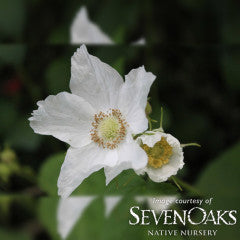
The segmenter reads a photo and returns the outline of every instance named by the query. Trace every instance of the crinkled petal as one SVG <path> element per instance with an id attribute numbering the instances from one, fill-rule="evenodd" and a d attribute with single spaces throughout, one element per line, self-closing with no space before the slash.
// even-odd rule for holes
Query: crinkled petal
<path id="1" fill-rule="evenodd" d="M 44 101 L 40 101 L 36 104 L 40 107 L 32 113 L 32 117 L 29 118 L 30 124 L 35 133 L 46 135 L 51 135 L 75 147 L 80 147 L 88 144 L 91 142 L 90 133 L 91 125 L 95 111 L 91 105 L 83 99 L 78 96 L 66 92 L 62 92 L 54 96 L 50 94 Z"/>
<path id="2" fill-rule="evenodd" d="M 125 76 L 126 80 L 122 87 L 120 91 L 119 97 L 119 101 L 118 103 L 119 107 L 123 112 L 127 119 L 126 119 L 128 123 L 134 134 L 140 133 L 146 130 L 148 126 L 148 123 L 145 112 L 145 108 L 147 103 L 147 97 L 151 86 L 155 78 L 153 74 L 149 72 L 146 72 L 143 66 L 136 69 L 131 70 L 128 75 Z"/>
<path id="3" fill-rule="evenodd" d="M 60 199 L 57 211 L 57 226 L 58 232 L 64 240 L 67 237 L 73 228 L 77 221 L 82 215 L 85 209 L 88 207 L 95 197 L 96 196 L 81 196 L 77 197 L 71 197 L 64 199 Z"/>
<path id="4" fill-rule="evenodd" d="M 94 172 L 97 171 L 106 166 L 111 167 L 115 166 L 118 158 L 116 150 L 111 150 L 100 148 L 96 143 L 92 143 L 82 148 L 69 148 L 66 155 L 64 162 L 61 168 L 60 175 L 58 181 L 58 194 L 64 198 L 68 197 L 82 182 L 86 178 Z"/>
<path id="5" fill-rule="evenodd" d="M 113 44 L 113 42 L 110 38 L 110 37 L 101 30 L 99 26 L 94 23 L 89 19 L 88 14 L 86 7 L 81 7 L 81 8 L 77 13 L 75 17 L 71 26 L 71 43 L 74 44 L 83 44 L 81 43 L 90 44 Z"/>
<path id="6" fill-rule="evenodd" d="M 143 149 L 135 142 L 132 142 L 128 143 L 123 143 L 118 149 L 118 161 L 114 167 L 105 167 L 104 169 L 106 177 L 106 185 L 119 174 L 124 170 L 132 168 L 132 169 L 137 170 L 141 169 L 145 167 L 147 163 L 147 155 Z"/>
<path id="7" fill-rule="evenodd" d="M 82 97 L 88 101 L 93 106 L 98 110 L 106 111 L 110 108 L 114 108 L 117 104 L 119 88 L 123 84 L 123 80 L 116 70 L 104 63 L 99 60 L 98 58 L 88 54 L 87 50 L 85 45 L 82 45 L 74 54 L 71 61 L 71 73 L 70 88 L 73 93 Z"/>

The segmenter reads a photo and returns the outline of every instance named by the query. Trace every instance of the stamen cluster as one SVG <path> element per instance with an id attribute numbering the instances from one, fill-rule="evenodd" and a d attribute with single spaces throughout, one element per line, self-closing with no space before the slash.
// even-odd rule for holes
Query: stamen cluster
<path id="1" fill-rule="evenodd" d="M 123 140 L 126 135 L 126 129 L 128 125 L 121 112 L 117 109 L 110 109 L 106 114 L 101 111 L 97 114 L 94 115 L 94 120 L 92 123 L 93 128 L 90 130 L 91 139 L 95 142 L 100 146 L 104 148 L 106 148 L 113 149 L 117 147 L 119 143 Z"/>
<path id="2" fill-rule="evenodd" d="M 155 168 L 159 168 L 168 163 L 173 151 L 171 146 L 167 141 L 165 137 L 162 137 L 160 141 L 156 142 L 152 148 L 145 144 L 144 143 L 141 147 L 144 149 L 148 156 L 148 165 L 151 167 Z"/>

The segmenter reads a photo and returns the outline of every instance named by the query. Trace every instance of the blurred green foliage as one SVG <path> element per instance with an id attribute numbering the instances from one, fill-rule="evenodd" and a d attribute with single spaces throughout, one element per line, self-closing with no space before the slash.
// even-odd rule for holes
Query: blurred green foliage
<path id="1" fill-rule="evenodd" d="M 69 42 L 69 30 L 75 15 L 81 6 L 86 6 L 89 12 L 90 19 L 98 25 L 108 35 L 117 43 L 129 43 L 144 37 L 148 43 L 174 43 L 191 44 L 208 43 L 239 44 L 240 38 L 238 31 L 239 20 L 239 2 L 232 0 L 227 1 L 223 0 L 201 0 L 197 1 L 183 0 L 175 0 L 171 3 L 164 1 L 155 1 L 143 0 L 140 2 L 136 0 L 130 1 L 125 0 L 121 1 L 114 1 L 102 0 L 97 3 L 97 9 L 95 0 L 83 0 L 80 4 L 79 0 L 65 1 L 52 0 L 47 2 L 36 0 L 1 0 L 0 5 L 0 41 L 17 43 L 21 42 L 38 43 L 64 44 Z"/>
<path id="2" fill-rule="evenodd" d="M 32 239 L 25 233 L 19 232 L 14 232 L 3 229 L 0 229 L 0 237 L 1 239 L 10 240 L 14 240 L 16 239 L 21 240 L 28 240 Z"/>
<path id="3" fill-rule="evenodd" d="M 205 194 L 206 198 L 213 198 L 210 205 L 205 203 L 202 207 L 207 211 L 214 210 L 235 210 L 239 211 L 239 204 L 240 200 L 239 185 L 240 179 L 239 170 L 239 166 L 240 144 L 239 142 L 222 153 L 208 165 L 199 178 L 196 184 L 196 187 Z M 239 229 L 237 225 L 229 226 L 223 224 L 214 226 L 214 227 L 218 232 L 217 239 L 222 240 L 230 237 L 232 239 L 238 239 L 239 233 Z M 200 226 L 197 228 L 205 229 L 209 229 L 209 226 Z"/>
<path id="4" fill-rule="evenodd" d="M 52 62 L 51 63 L 46 71 L 46 78 L 45 76 L 47 88 L 48 92 L 50 92 L 55 95 L 56 94 L 62 91 L 64 91 L 68 90 L 69 81 L 70 77 L 70 62 L 65 62 L 67 61 L 63 58 L 59 58 Z"/>
<path id="5" fill-rule="evenodd" d="M 227 150 L 219 155 L 216 159 L 209 164 L 196 183 L 196 187 L 206 194 L 207 197 L 213 197 L 213 203 L 210 205 L 205 204 L 204 207 L 207 210 L 215 209 L 216 210 L 226 209 L 227 210 L 235 210 L 239 211 L 240 195 L 239 189 L 240 177 L 239 170 L 240 164 L 239 160 L 240 152 L 240 141 Z M 219 231 L 218 239 L 223 240 L 231 236 L 232 239 L 238 239 L 239 235 L 239 229 L 237 225 L 230 227 L 225 225 L 217 226 L 216 227 Z"/>
<path id="6" fill-rule="evenodd" d="M 80 7 L 86 5 L 90 19 L 95 23 L 119 45 L 112 46 L 94 46 L 88 47 L 89 52 L 115 68 L 123 76 L 133 69 L 142 65 L 157 76 L 150 93 L 150 103 L 153 110 L 150 116 L 159 123 L 153 123 L 153 127 L 159 127 L 160 109 L 164 107 L 164 130 L 174 135 L 183 143 L 195 141 L 202 145 L 201 149 L 184 149 L 185 165 L 179 174 L 183 180 L 195 185 L 207 197 L 214 197 L 214 203 L 210 208 L 228 208 L 239 209 L 239 131 L 240 113 L 239 80 L 240 76 L 239 65 L 240 59 L 239 2 L 233 0 L 227 1 L 208 0 L 192 1 L 188 0 L 160 1 L 112 1 L 104 0 L 97 2 L 93 0 L 81 1 L 75 0 L 71 1 L 9 0 L 0 0 L 0 128 L 0 224 L 0 239 L 58 239 L 56 213 L 58 204 L 57 191 L 57 180 L 67 147 L 53 137 L 36 135 L 29 126 L 28 119 L 32 110 L 37 108 L 36 102 L 61 91 L 69 91 L 70 69 L 70 59 L 77 47 L 69 45 L 71 23 Z M 128 238 L 148 239 L 145 228 L 131 228 L 127 225 L 129 205 L 135 203 L 131 197 L 135 194 L 174 194 L 180 192 L 172 182 L 155 184 L 135 175 L 133 171 L 125 171 L 106 187 L 103 169 L 89 176 L 72 195 L 91 195 L 98 194 L 103 195 L 91 203 L 76 224 L 68 239 L 117 239 Z M 103 196 L 122 194 L 130 196 L 120 202 L 118 206 L 107 219 L 104 215 Z M 238 239 L 239 233 L 237 227 L 222 227 L 217 239 Z M 146 39 L 147 46 L 126 46 L 142 37 Z M 180 196 L 188 198 L 189 194 L 185 189 Z"/>
<path id="7" fill-rule="evenodd" d="M 0 3 L 0 41 L 4 39 L 11 41 L 21 42 L 25 25 L 26 15 L 26 1 L 24 0 L 1 0 Z"/>

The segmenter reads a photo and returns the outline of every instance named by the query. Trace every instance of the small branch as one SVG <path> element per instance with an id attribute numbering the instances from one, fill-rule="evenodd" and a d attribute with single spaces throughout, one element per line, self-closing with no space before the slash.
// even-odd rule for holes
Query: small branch
<path id="1" fill-rule="evenodd" d="M 197 143 L 188 143 L 186 144 L 181 144 L 181 148 L 182 147 L 194 146 L 201 147 L 201 145 Z"/>
<path id="2" fill-rule="evenodd" d="M 160 122 L 160 129 L 163 129 L 163 107 L 161 107 L 161 111 Z"/>
<path id="3" fill-rule="evenodd" d="M 197 196 L 203 197 L 204 195 L 204 194 L 194 187 L 188 183 L 175 177 L 180 185 L 181 185 L 183 189 Z"/>
<path id="4" fill-rule="evenodd" d="M 151 132 L 152 130 L 152 124 L 151 119 L 152 118 L 148 117 L 149 129 Z"/>
<path id="5" fill-rule="evenodd" d="M 174 177 L 173 176 L 171 177 L 176 186 L 178 187 L 180 191 L 184 191 L 183 190 Z"/>

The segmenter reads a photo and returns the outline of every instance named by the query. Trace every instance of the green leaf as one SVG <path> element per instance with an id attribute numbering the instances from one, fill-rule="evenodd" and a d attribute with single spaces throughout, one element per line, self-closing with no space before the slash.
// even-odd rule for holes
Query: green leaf
<path id="1" fill-rule="evenodd" d="M 29 122 L 26 116 L 17 120 L 18 121 L 14 124 L 13 125 L 6 139 L 6 142 L 11 146 L 14 148 L 18 149 L 22 149 L 28 151 L 32 151 L 36 149 L 39 145 L 42 139 L 40 135 L 35 134 L 29 125 Z"/>
<path id="2" fill-rule="evenodd" d="M 100 194 L 100 195 L 104 193 L 106 186 L 105 181 L 105 177 L 103 169 L 102 169 L 99 171 L 95 172 L 83 181 L 73 193 L 73 195 L 91 195 Z"/>
<path id="3" fill-rule="evenodd" d="M 240 87 L 240 80 L 239 82 L 240 75 L 240 71 L 239 67 L 240 61 L 239 56 L 240 52 L 239 49 L 233 49 L 235 50 L 229 49 L 223 54 L 222 55 L 222 69 L 224 76 L 224 78 L 226 82 L 226 86 L 232 90 L 237 91 L 239 91 Z"/>
<path id="4" fill-rule="evenodd" d="M 4 37 L 7 38 L 11 38 L 14 40 L 18 40 L 21 38 L 25 21 L 26 16 L 25 9 L 25 0 L 1 0 L 0 3 L 0 34 L 1 38 L 0 39 Z"/>
<path id="5" fill-rule="evenodd" d="M 20 64 L 23 62 L 25 55 L 26 48 L 24 45 L 10 44 L 0 44 L 0 64 L 11 64 L 15 66 Z"/>
<path id="6" fill-rule="evenodd" d="M 38 217 L 40 221 L 42 224 L 50 234 L 51 235 L 51 239 L 55 240 L 59 240 L 61 239 L 57 231 L 57 212 L 58 202 L 59 200 L 60 199 L 51 197 L 52 198 L 46 197 L 45 198 L 41 198 L 39 201 L 38 210 Z"/>
<path id="7" fill-rule="evenodd" d="M 120 26 L 116 29 L 115 30 L 113 34 L 113 41 L 117 44 L 125 43 L 124 42 L 126 31 L 125 26 L 121 26 L 123 25 Z"/>
<path id="8" fill-rule="evenodd" d="M 54 61 L 51 63 L 46 71 L 46 82 L 49 93 L 54 94 L 56 94 L 63 91 L 67 91 L 69 89 L 70 69 L 70 61 L 64 58 L 58 58 L 58 59 Z"/>
<path id="9" fill-rule="evenodd" d="M 11 229 L 8 230 L 0 228 L 0 239 L 5 240 L 30 240 L 30 236 L 27 235 L 27 233 L 16 231 L 14 231 Z"/>
<path id="10" fill-rule="evenodd" d="M 102 232 L 102 239 L 106 240 L 110 240 L 112 239 L 116 240 L 127 239 L 137 239 L 141 240 L 144 239 L 144 234 L 145 230 L 146 230 L 144 226 L 137 225 L 132 227 L 129 223 L 130 216 L 129 211 L 130 208 L 135 205 L 138 205 L 133 199 L 128 197 L 121 200 L 121 201 L 114 209 L 111 214 L 106 220 L 103 231 Z"/>
<path id="11" fill-rule="evenodd" d="M 57 196 L 57 180 L 60 172 L 61 166 L 64 160 L 65 156 L 65 154 L 63 153 L 58 153 L 46 159 L 44 163 L 43 163 L 39 173 L 38 182 L 41 189 L 47 193 L 52 196 Z"/>
<path id="12" fill-rule="evenodd" d="M 167 182 L 161 183 L 157 183 L 150 180 L 145 181 L 143 177 L 138 175 L 132 170 L 130 169 L 131 170 L 126 170 L 122 172 L 122 173 L 112 180 L 106 188 L 105 193 L 106 195 L 117 194 L 121 194 L 129 196 L 143 195 L 166 194 L 170 195 L 172 194 L 176 194 L 178 190 L 175 185 L 172 184 Z"/>
<path id="13" fill-rule="evenodd" d="M 48 41 L 49 44 L 68 44 L 69 42 L 69 30 L 68 26 L 64 27 L 66 26 L 62 26 L 54 28 L 53 32 L 50 35 Z"/>
<path id="14" fill-rule="evenodd" d="M 67 239 L 67 240 L 86 239 L 84 240 L 101 239 L 100 235 L 103 230 L 103 227 L 105 223 L 104 210 L 104 203 L 102 198 L 97 198 L 84 210 L 83 215 L 79 218 L 70 234 L 69 235 Z"/>
<path id="15" fill-rule="evenodd" d="M 113 65 L 113 68 L 117 71 L 118 71 L 119 74 L 123 76 L 124 74 L 124 68 L 125 62 L 125 58 L 121 57 L 117 59 Z"/>
<path id="16" fill-rule="evenodd" d="M 209 164 L 209 165 L 200 177 L 196 185 L 196 187 L 207 195 L 207 197 L 213 197 L 213 204 L 204 206 L 202 207 L 209 210 L 212 209 L 224 209 L 228 210 L 230 209 L 239 211 L 240 193 L 239 188 L 240 176 L 239 172 L 240 166 L 239 155 L 240 157 L 240 142 L 239 142 L 230 148 Z M 232 226 L 222 225 L 217 227 L 219 230 L 217 239 L 221 240 L 225 240 L 231 236 L 231 239 L 239 239 L 239 233 L 240 235 L 239 227 L 235 225 Z"/>
<path id="17" fill-rule="evenodd" d="M 0 133 L 7 133 L 10 128 L 12 127 L 14 122 L 17 118 L 17 111 L 15 107 L 12 103 L 4 101 L 0 101 L 0 112 L 5 114 L 2 114 L 1 117 L 1 124 Z"/>
<path id="18" fill-rule="evenodd" d="M 240 153 L 240 142 L 230 148 L 209 164 L 209 165 L 200 177 L 198 181 L 196 186 L 203 192 L 207 194 L 213 195 L 217 198 L 221 198 L 219 201 L 219 207 L 223 205 L 222 198 L 224 198 L 228 199 L 228 204 L 227 202 L 228 207 L 236 207 L 240 201 L 240 194 L 239 190 L 240 174 L 239 175 L 240 163 L 239 159 Z"/>

